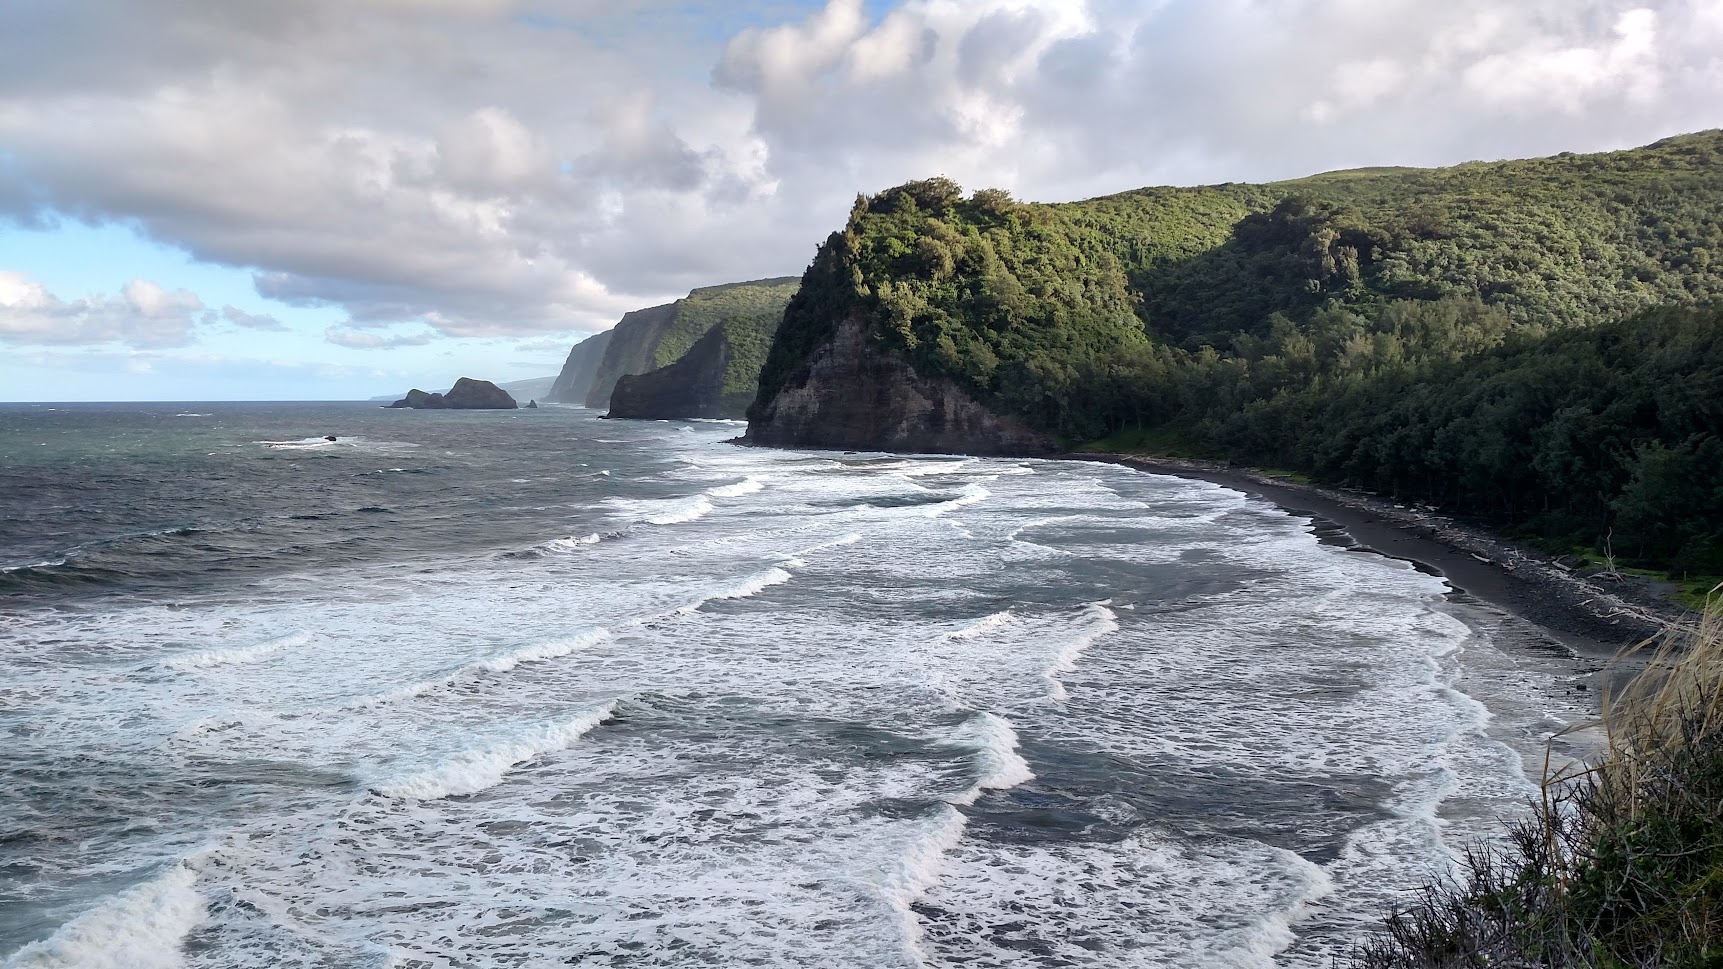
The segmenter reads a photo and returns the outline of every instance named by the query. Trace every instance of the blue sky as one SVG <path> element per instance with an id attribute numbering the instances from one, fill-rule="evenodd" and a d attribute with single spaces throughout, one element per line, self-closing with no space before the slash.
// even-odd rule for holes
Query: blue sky
<path id="1" fill-rule="evenodd" d="M 1430 164 L 1625 147 L 1723 122 L 1723 0 L 1374 0 L 899 0 L 636 0 L 264 0 L 243 4 L 187 4 L 170 0 L 12 0 L 0 38 L 0 400 L 356 399 L 475 376 L 501 381 L 555 373 L 570 344 L 633 309 L 675 298 L 694 286 L 798 272 L 858 193 L 937 173 L 1051 202 L 1159 183 L 1270 179 L 1367 164 Z"/>

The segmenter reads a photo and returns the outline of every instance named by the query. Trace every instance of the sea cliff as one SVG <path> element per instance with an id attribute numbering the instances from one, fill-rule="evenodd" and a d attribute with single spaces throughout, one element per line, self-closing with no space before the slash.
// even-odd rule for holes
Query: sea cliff
<path id="1" fill-rule="evenodd" d="M 614 331 L 603 331 L 584 340 L 572 347 L 564 365 L 548 393 L 542 398 L 548 402 L 574 404 L 584 404 L 589 390 L 596 378 L 597 372 Z"/>

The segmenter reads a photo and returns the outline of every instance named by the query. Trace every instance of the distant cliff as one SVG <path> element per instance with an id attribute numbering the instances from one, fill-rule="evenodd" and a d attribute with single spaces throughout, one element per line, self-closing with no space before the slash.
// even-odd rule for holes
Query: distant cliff
<path id="1" fill-rule="evenodd" d="M 492 382 L 462 376 L 446 394 L 428 393 L 418 389 L 410 390 L 405 397 L 389 405 L 390 408 L 431 409 L 518 409 L 518 404 L 510 395 Z"/>
<path id="2" fill-rule="evenodd" d="M 549 391 L 541 396 L 546 402 L 584 404 L 606 350 L 612 338 L 613 331 L 604 331 L 581 341 L 572 348 L 561 371 Z"/>
<path id="3" fill-rule="evenodd" d="M 782 308 L 774 303 L 759 311 L 727 318 L 706 332 L 681 358 L 669 365 L 643 374 L 623 376 L 617 383 L 610 400 L 609 417 L 658 419 L 677 418 L 744 419 L 758 389 L 759 377 L 767 353 L 782 316 Z"/>
<path id="4" fill-rule="evenodd" d="M 642 374 L 671 364 L 682 358 L 711 329 L 730 320 L 746 319 L 776 322 L 799 282 L 792 276 L 700 288 L 676 302 L 629 313 L 617 324 L 584 399 L 587 407 L 608 408 L 618 381 L 626 375 Z M 741 330 L 732 337 L 732 346 L 740 345 Z"/>

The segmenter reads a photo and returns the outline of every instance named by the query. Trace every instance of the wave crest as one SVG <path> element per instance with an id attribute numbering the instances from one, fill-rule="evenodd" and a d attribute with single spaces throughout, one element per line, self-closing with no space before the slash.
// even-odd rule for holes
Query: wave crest
<path id="1" fill-rule="evenodd" d="M 371 790 L 384 797 L 407 800 L 428 800 L 474 794 L 499 784 L 512 769 L 535 758 L 567 748 L 614 714 L 617 701 L 610 701 L 565 722 L 543 724 L 495 746 L 466 750 L 449 757 L 430 769 L 405 775 L 373 786 Z"/>

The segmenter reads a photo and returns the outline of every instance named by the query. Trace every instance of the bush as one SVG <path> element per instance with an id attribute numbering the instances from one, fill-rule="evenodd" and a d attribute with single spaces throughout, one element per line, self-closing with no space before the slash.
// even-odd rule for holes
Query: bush
<path id="1" fill-rule="evenodd" d="M 1723 965 L 1723 611 L 1715 596 L 1697 627 L 1665 637 L 1646 668 L 1623 694 L 1604 701 L 1610 743 L 1603 762 L 1576 775 L 1549 779 L 1543 803 L 1512 829 L 1506 848 L 1476 848 L 1466 855 L 1459 880 L 1427 888 L 1418 903 L 1391 915 L 1383 932 L 1362 946 L 1353 959 L 1354 969 L 1467 969 L 1487 967 L 1550 967 L 1554 969 L 1713 969 Z"/>

